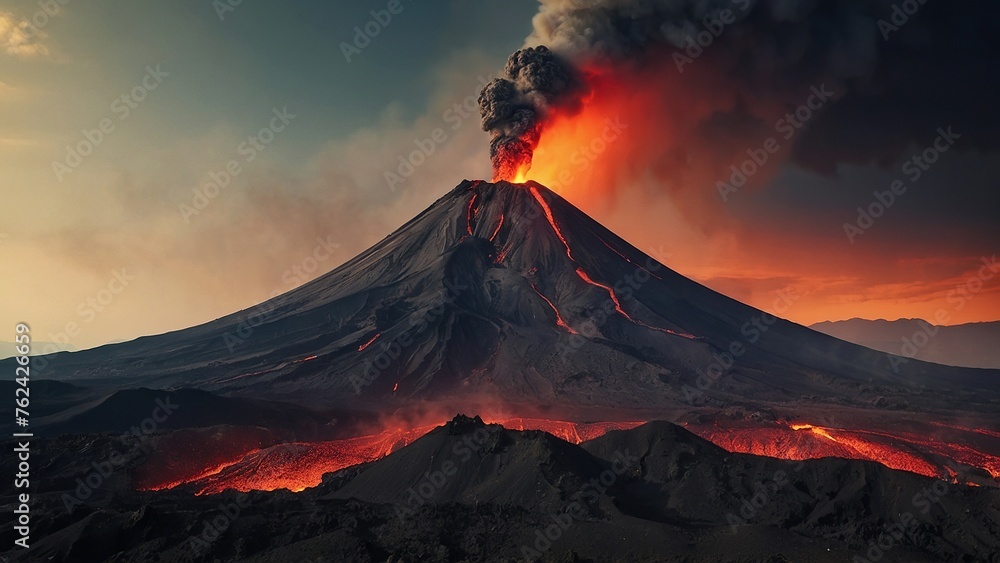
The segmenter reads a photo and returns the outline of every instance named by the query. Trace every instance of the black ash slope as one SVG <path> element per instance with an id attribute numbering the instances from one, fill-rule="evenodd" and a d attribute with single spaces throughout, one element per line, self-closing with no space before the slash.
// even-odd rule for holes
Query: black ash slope
<path id="1" fill-rule="evenodd" d="M 867 404 L 876 396 L 912 408 L 928 408 L 945 395 L 971 409 L 995 410 L 997 371 L 942 367 L 911 360 L 893 370 L 888 355 L 850 344 L 780 319 L 758 334 L 749 322 L 774 320 L 762 312 L 721 295 L 659 264 L 541 185 L 465 181 L 377 245 L 317 280 L 248 310 L 193 328 L 81 352 L 53 354 L 41 376 L 74 381 L 91 380 L 115 387 L 193 387 L 222 393 L 342 407 L 396 408 L 410 401 L 442 401 L 482 395 L 514 403 L 660 409 L 689 404 L 698 379 L 735 342 L 743 352 L 696 400 L 719 405 L 732 400 L 798 401 L 804 396 L 832 397 L 846 404 Z M 912 395 L 914 389 L 937 392 Z"/>

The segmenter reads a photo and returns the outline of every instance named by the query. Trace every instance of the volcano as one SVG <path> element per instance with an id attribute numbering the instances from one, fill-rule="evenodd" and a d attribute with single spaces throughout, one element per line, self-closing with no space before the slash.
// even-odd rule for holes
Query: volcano
<path id="1" fill-rule="evenodd" d="M 539 183 L 464 181 L 398 230 L 347 263 L 301 287 L 252 308 L 197 327 L 86 351 L 49 356 L 46 376 L 116 392 L 112 396 L 80 404 L 51 420 L 51 429 L 121 427 L 123 391 L 138 386 L 167 390 L 187 389 L 186 399 L 217 414 L 195 418 L 233 425 L 229 448 L 218 449 L 219 432 L 184 439 L 189 453 L 202 444 L 214 453 L 181 459 L 170 472 L 144 472 L 139 487 L 155 490 L 196 483 L 196 491 L 302 489 L 317 485 L 325 473 L 384 456 L 463 411 L 518 429 L 544 430 L 561 437 L 597 436 L 618 423 L 668 419 L 731 451 L 799 460 L 838 457 L 878 461 L 892 468 L 959 482 L 992 485 L 1000 475 L 1000 432 L 994 427 L 1000 405 L 997 371 L 950 367 L 888 355 L 827 336 L 735 301 L 682 276 L 631 245 Z M 248 425 L 246 415 L 226 417 L 220 413 L 259 408 L 262 400 L 310 407 L 279 423 Z M 775 303 L 776 308 L 794 307 L 795 295 L 785 293 Z M 325 416 L 342 421 L 335 430 L 315 423 Z M 199 428 L 210 424 L 181 424 L 191 413 L 167 423 Z"/>
<path id="2" fill-rule="evenodd" d="M 641 464 L 615 480 L 601 512 L 583 514 L 560 549 L 615 557 L 585 531 L 632 539 L 650 561 L 664 550 L 693 549 L 710 561 L 745 553 L 843 558 L 885 538 L 898 511 L 937 506 L 903 541 L 893 557 L 978 555 L 995 549 L 993 510 L 975 522 L 975 537 L 948 530 L 948 541 L 935 539 L 940 521 L 996 505 L 1000 475 L 1000 372 L 951 367 L 888 355 L 836 339 L 732 300 L 667 268 L 538 183 L 465 181 L 373 247 L 322 277 L 255 307 L 188 329 L 80 352 L 49 355 L 36 379 L 42 514 L 48 515 L 35 560 L 78 553 L 143 557 L 168 543 L 173 554 L 211 553 L 223 560 L 313 553 L 299 532 L 304 525 L 326 549 L 342 545 L 347 560 L 482 558 L 496 550 L 476 540 L 508 527 L 516 542 L 544 552 L 534 538 L 552 514 L 565 512 L 571 491 L 606 476 L 620 449 L 640 453 Z M 238 520 L 217 544 L 187 545 L 197 525 L 230 504 L 254 514 L 295 513 L 285 524 L 256 517 Z M 423 481 L 471 439 L 485 454 L 450 480 Z M 796 474 L 766 507 L 746 508 L 769 475 Z M 127 530 L 105 542 L 92 542 L 80 531 L 103 527 Z M 740 541 L 714 551 L 722 527 L 731 528 Z M 433 486 L 433 501 L 412 503 L 415 488 Z M 775 303 L 776 311 L 793 307 L 797 296 L 785 292 Z M 675 532 L 668 542 L 653 541 L 666 524 Z M 447 558 L 427 551 L 454 540 Z M 240 505 L 234 491 L 253 496 L 253 508 Z M 126 470 L 103 473 L 110 460 L 120 460 Z M 831 538 L 861 537 L 847 550 Z M 933 502 L 919 496 L 936 486 Z"/>
<path id="3" fill-rule="evenodd" d="M 678 274 L 619 237 L 539 183 L 464 181 L 398 230 L 347 263 L 301 287 L 256 306 L 197 327 L 85 351 L 52 355 L 43 376 L 115 387 L 196 388 L 226 395 L 289 401 L 321 407 L 346 407 L 383 412 L 421 403 L 468 405 L 470 401 L 498 402 L 520 411 L 543 407 L 574 419 L 584 412 L 620 411 L 662 413 L 739 404 L 851 406 L 892 410 L 941 408 L 945 399 L 969 411 L 996 412 L 997 371 L 948 367 L 895 357 L 832 338 L 735 301 Z M 795 295 L 783 294 L 775 304 L 781 309 L 794 306 Z"/>

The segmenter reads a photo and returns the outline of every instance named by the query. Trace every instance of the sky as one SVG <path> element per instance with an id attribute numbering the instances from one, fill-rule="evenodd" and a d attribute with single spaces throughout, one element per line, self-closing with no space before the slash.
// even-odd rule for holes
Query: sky
<path id="1" fill-rule="evenodd" d="M 329 271 L 378 241 L 463 180 L 490 176 L 489 139 L 470 104 L 484 84 L 502 70 L 510 53 L 532 39 L 535 0 L 437 1 L 401 0 L 389 14 L 390 2 L 289 2 L 260 4 L 199 1 L 67 1 L 52 15 L 37 2 L 0 0 L 0 187 L 5 201 L 0 216 L 0 331 L 22 321 L 32 326 L 36 340 L 64 342 L 77 349 L 193 326 L 258 303 Z M 802 324 L 850 318 L 924 317 L 945 324 L 1000 320 L 1000 279 L 988 266 L 998 250 L 998 152 L 988 131 L 964 129 L 965 124 L 992 123 L 980 98 L 945 104 L 933 123 L 960 134 L 915 181 L 911 162 L 939 137 L 936 125 L 908 131 L 889 154 L 866 150 L 874 141 L 852 98 L 836 96 L 798 136 L 745 187 L 722 197 L 716 180 L 729 181 L 729 164 L 740 165 L 753 141 L 719 158 L 705 158 L 707 174 L 688 175 L 653 151 L 649 162 L 667 170 L 641 179 L 597 174 L 645 153 L 633 142 L 597 155 L 579 182 L 553 188 L 629 241 L 681 273 L 749 304 L 771 311 L 778 291 L 794 291 L 801 297 L 785 316 Z M 649 93 L 678 92 L 662 104 L 678 115 L 705 113 L 703 122 L 727 130 L 741 127 L 730 112 L 682 95 L 684 84 L 660 68 Z M 627 120 L 624 134 L 649 146 L 682 142 L 666 120 L 648 120 L 609 96 L 601 110 Z M 861 234 L 844 230 L 899 178 L 909 187 Z M 935 78 L 931 63 L 924 85 L 930 96 L 971 92 L 983 85 Z M 420 145 L 434 148 L 401 182 L 386 179 Z M 915 14 L 910 33 L 933 29 L 934 14 Z M 698 160 L 707 143 L 691 141 L 685 162 Z M 661 189 L 664 175 L 674 175 L 684 189 Z M 597 179 L 615 184 L 614 191 L 595 193 Z M 553 154 L 557 126 L 541 146 Z M 885 132 L 878 110 L 867 127 Z M 880 39 L 873 20 L 862 34 Z M 726 103 L 739 108 L 745 101 L 735 93 Z M 544 158 L 538 159 L 537 179 L 545 179 Z M 941 64 L 963 64 L 941 52 Z M 446 138 L 427 143 L 440 128 Z M 370 11 L 383 11 L 381 24 Z"/>

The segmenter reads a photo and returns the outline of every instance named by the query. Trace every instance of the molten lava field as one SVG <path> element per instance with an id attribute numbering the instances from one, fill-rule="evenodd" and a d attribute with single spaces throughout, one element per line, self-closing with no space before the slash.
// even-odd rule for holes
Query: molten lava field
<path id="1" fill-rule="evenodd" d="M 916 433 L 833 428 L 804 423 L 777 423 L 744 425 L 686 425 L 689 431 L 732 453 L 742 453 L 788 460 L 805 460 L 831 457 L 872 461 L 890 468 L 967 485 L 995 485 L 1000 476 L 1000 457 L 987 451 L 999 451 L 1000 436 L 997 432 L 935 423 L 934 431 L 924 435 Z M 231 489 L 243 492 L 286 489 L 295 492 L 318 486 L 325 475 L 360 464 L 380 459 L 408 445 L 440 425 L 431 424 L 407 428 L 389 428 L 377 433 L 337 440 L 314 442 L 293 442 L 229 453 L 224 459 L 212 459 L 189 465 L 187 474 L 157 481 L 154 475 L 138 488 L 142 490 L 162 490 L 183 487 L 193 490 L 196 495 L 216 494 Z M 540 430 L 573 444 L 580 444 L 600 437 L 613 430 L 626 430 L 643 425 L 642 421 L 581 423 L 537 418 L 507 418 L 502 420 L 486 420 L 512 430 Z"/>

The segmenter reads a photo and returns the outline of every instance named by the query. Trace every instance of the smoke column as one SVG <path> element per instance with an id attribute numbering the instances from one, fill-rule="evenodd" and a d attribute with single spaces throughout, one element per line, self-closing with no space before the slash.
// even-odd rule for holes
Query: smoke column
<path id="1" fill-rule="evenodd" d="M 630 131 L 607 162 L 617 169 L 600 179 L 606 190 L 650 180 L 654 190 L 700 190 L 683 203 L 694 207 L 705 192 L 718 199 L 712 186 L 774 131 L 776 122 L 806 102 L 813 87 L 834 93 L 819 112 L 795 130 L 768 164 L 768 172 L 757 174 L 750 183 L 764 184 L 782 163 L 793 163 L 823 174 L 833 174 L 838 164 L 887 164 L 945 123 L 968 134 L 965 149 L 993 149 L 1000 113 L 983 116 L 978 108 L 990 107 L 1000 92 L 1000 81 L 984 81 L 976 75 L 1000 54 L 987 38 L 999 32 L 1000 3 L 912 2 L 907 14 L 891 0 L 542 0 L 524 48 L 512 54 L 502 77 L 487 85 L 480 98 L 483 127 L 490 135 L 495 179 L 509 179 L 535 162 L 534 177 L 542 163 L 535 148 L 547 146 L 546 133 L 557 118 L 588 112 L 589 101 L 606 113 L 619 110 Z M 928 84 L 928 76 L 950 77 L 946 84 Z"/>
<path id="2" fill-rule="evenodd" d="M 483 129 L 491 134 L 491 154 L 494 181 L 513 179 L 519 171 L 530 167 L 533 152 L 539 139 L 543 122 L 550 107 L 571 96 L 577 85 L 571 66 L 544 46 L 521 49 L 509 57 L 503 77 L 495 79 L 485 86 L 479 98 Z"/>

